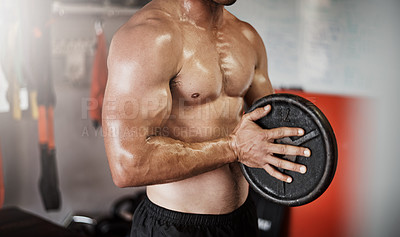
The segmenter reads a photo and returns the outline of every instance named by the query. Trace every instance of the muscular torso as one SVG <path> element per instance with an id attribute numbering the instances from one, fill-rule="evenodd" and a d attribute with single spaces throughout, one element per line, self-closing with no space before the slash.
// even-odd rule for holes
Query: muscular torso
<path id="1" fill-rule="evenodd" d="M 180 63 L 179 72 L 169 81 L 169 87 L 172 103 L 169 115 L 162 124 L 160 135 L 186 142 L 194 143 L 212 140 L 228 136 L 233 130 L 240 120 L 245 103 L 245 96 L 254 80 L 258 58 L 254 41 L 258 35 L 245 23 L 238 20 L 224 9 L 223 25 L 209 29 L 198 26 L 192 22 L 177 15 L 175 10 L 162 1 L 155 1 L 142 10 L 138 17 L 152 11 L 156 11 L 158 15 L 165 15 L 178 31 L 159 34 L 157 39 L 161 41 L 179 38 L 181 46 Z M 214 170 L 189 178 L 179 181 L 169 183 L 147 186 L 147 193 L 150 200 L 163 207 L 174 210 L 191 213 L 216 214 L 229 213 L 243 204 L 248 194 L 248 185 L 241 172 L 238 163 L 231 163 Z M 271 88 L 267 88 L 263 91 L 267 92 Z"/>
<path id="2" fill-rule="evenodd" d="M 198 142 L 211 140 L 229 135 L 238 123 L 243 112 L 244 100 L 243 98 L 251 83 L 254 75 L 255 62 L 256 56 L 253 48 L 249 46 L 249 41 L 243 33 L 244 29 L 231 18 L 220 30 L 214 29 L 210 31 L 196 27 L 188 22 L 180 22 L 182 33 L 184 37 L 182 57 L 183 61 L 182 68 L 178 75 L 171 81 L 170 86 L 172 97 L 172 108 L 170 117 L 162 130 L 164 135 L 187 142 Z M 230 212 L 242 204 L 247 196 L 248 185 L 243 176 L 237 162 L 212 171 L 181 181 L 159 185 L 149 186 L 147 190 L 150 199 L 157 204 L 171 209 L 185 212 L 217 214 Z"/>

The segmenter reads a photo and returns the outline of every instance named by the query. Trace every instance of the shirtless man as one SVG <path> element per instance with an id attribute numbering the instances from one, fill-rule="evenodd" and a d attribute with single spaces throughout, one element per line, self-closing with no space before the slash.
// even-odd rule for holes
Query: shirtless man
<path id="1" fill-rule="evenodd" d="M 114 35 L 108 59 L 109 76 L 105 97 L 103 120 L 106 150 L 113 179 L 117 187 L 147 186 L 147 198 L 135 211 L 131 236 L 177 236 L 205 236 L 209 235 L 228 236 L 255 236 L 257 231 L 257 219 L 253 204 L 248 200 L 248 185 L 240 170 L 238 162 L 254 167 L 264 168 L 269 174 L 283 181 L 290 182 L 292 178 L 280 172 L 274 167 L 305 173 L 307 167 L 274 157 L 274 154 L 310 156 L 310 151 L 306 148 L 274 144 L 274 139 L 290 136 L 300 136 L 305 132 L 301 129 L 293 128 L 262 129 L 253 122 L 266 115 L 272 107 L 261 108 L 242 116 L 245 103 L 249 105 L 258 99 L 273 92 L 267 73 L 267 58 L 262 39 L 250 25 L 239 20 L 223 7 L 233 4 L 236 0 L 153 0 L 137 13 Z"/>

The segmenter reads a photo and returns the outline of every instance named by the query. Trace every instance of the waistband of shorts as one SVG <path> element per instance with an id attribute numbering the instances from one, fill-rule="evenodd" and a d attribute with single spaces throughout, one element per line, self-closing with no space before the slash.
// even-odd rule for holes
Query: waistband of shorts
<path id="1" fill-rule="evenodd" d="M 158 217 L 168 221 L 172 223 L 178 224 L 189 225 L 224 225 L 231 224 L 238 218 L 246 212 L 247 212 L 249 207 L 253 204 L 249 196 L 247 198 L 245 202 L 237 209 L 230 213 L 226 214 L 217 215 L 211 214 L 198 214 L 186 213 L 170 210 L 163 207 L 157 205 L 150 201 L 147 196 L 143 201 L 143 205 L 149 212 Z"/>

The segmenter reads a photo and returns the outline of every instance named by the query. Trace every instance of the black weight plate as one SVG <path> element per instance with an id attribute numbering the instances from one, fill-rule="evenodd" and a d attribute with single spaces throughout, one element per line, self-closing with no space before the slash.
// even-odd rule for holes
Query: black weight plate
<path id="1" fill-rule="evenodd" d="M 283 94 L 273 94 L 262 98 L 255 102 L 246 113 L 269 104 L 271 105 L 271 110 L 268 115 L 256 121 L 257 124 L 263 128 L 268 129 L 280 127 L 294 127 L 304 129 L 305 135 L 298 137 L 289 137 L 275 141 L 276 143 L 287 144 L 309 148 L 311 151 L 311 157 L 295 156 L 279 156 L 281 157 L 306 166 L 308 171 L 304 174 L 286 170 L 280 170 L 293 178 L 292 183 L 283 182 L 271 176 L 263 169 L 255 168 L 251 168 L 241 164 L 242 172 L 252 188 L 265 198 L 278 204 L 290 206 L 298 206 L 306 204 L 318 198 L 329 186 L 333 178 L 336 169 L 337 159 L 337 147 L 335 135 L 329 122 L 321 111 L 311 102 L 297 95 Z"/>

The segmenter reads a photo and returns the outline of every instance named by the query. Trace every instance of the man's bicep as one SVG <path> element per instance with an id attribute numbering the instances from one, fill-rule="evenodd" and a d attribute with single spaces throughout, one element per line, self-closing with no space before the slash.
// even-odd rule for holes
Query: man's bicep
<path id="1" fill-rule="evenodd" d="M 144 139 L 148 136 L 155 135 L 155 131 L 163 126 L 170 114 L 171 110 L 172 100 L 169 88 L 159 86 L 154 88 L 140 88 L 131 92 L 132 95 L 110 95 L 106 93 L 103 111 L 103 123 L 104 129 L 112 131 L 118 130 L 120 134 L 135 132 L 134 134 L 129 134 L 136 136 L 130 138 L 135 140 L 140 139 Z M 112 137 L 107 137 L 107 139 L 115 139 Z M 125 137 L 117 137 L 117 139 L 122 139 Z"/>
<path id="2" fill-rule="evenodd" d="M 272 86 L 268 77 L 262 74 L 261 73 L 257 75 L 257 72 L 254 77 L 253 81 L 250 87 L 245 96 L 245 101 L 248 106 L 252 105 L 255 101 L 267 95 L 274 93 Z"/>
<path id="3" fill-rule="evenodd" d="M 174 33 L 154 23 L 153 24 L 141 25 L 123 29 L 114 36 L 110 49 L 108 61 L 109 76 L 105 96 L 106 100 L 117 101 L 118 106 L 117 111 L 119 118 L 132 125 L 146 123 L 150 126 L 160 126 L 162 121 L 170 109 L 171 94 L 169 88 L 169 81 L 177 74 L 179 58 L 179 50 L 177 45 L 172 41 L 172 37 L 169 38 L 164 35 L 172 34 Z"/>
<path id="4" fill-rule="evenodd" d="M 259 57 L 255 70 L 253 80 L 251 85 L 245 96 L 245 100 L 246 104 L 250 106 L 251 105 L 257 100 L 267 95 L 274 93 L 269 77 L 268 72 L 268 68 L 266 52 L 264 47 L 263 44 L 260 48 L 261 52 L 259 51 L 260 56 Z"/>
<path id="5" fill-rule="evenodd" d="M 129 72 L 127 76 L 120 72 L 117 77 L 112 75 L 108 82 L 105 95 L 103 113 L 103 124 L 106 129 L 113 130 L 123 130 L 119 132 L 124 133 L 129 130 L 135 131 L 135 136 L 130 138 L 139 139 L 143 139 L 147 136 L 154 135 L 153 131 L 163 126 L 164 122 L 168 118 L 171 111 L 172 99 L 168 81 L 151 79 L 153 73 L 137 72 Z M 115 139 L 107 137 L 106 139 Z M 124 139 L 122 138 L 117 137 L 117 139 Z"/>
<path id="6" fill-rule="evenodd" d="M 245 100 L 246 104 L 250 106 L 252 104 L 257 100 L 267 95 L 274 93 L 269 77 L 268 72 L 268 62 L 266 50 L 265 46 L 261 38 L 255 30 L 254 31 L 256 36 L 253 43 L 254 43 L 255 50 L 257 53 L 257 61 L 255 66 L 255 70 L 253 80 L 251 85 L 245 96 Z"/>
<path id="7" fill-rule="evenodd" d="M 176 68 L 176 61 L 170 58 L 167 62 L 165 55 L 174 53 L 174 49 L 170 44 L 171 42 L 164 41 L 163 44 L 153 45 L 157 38 L 157 32 L 151 28 L 143 28 L 139 27 L 117 33 L 112 42 L 108 60 L 108 65 L 109 75 L 105 95 L 105 99 L 103 111 L 103 128 L 106 134 L 105 139 L 106 148 L 107 152 L 112 159 L 118 151 L 124 151 L 123 154 L 129 154 L 138 153 L 140 146 L 145 144 L 145 140 L 147 136 L 154 135 L 158 128 L 162 126 L 165 121 L 169 116 L 171 109 L 171 95 L 169 87 L 169 80 L 174 75 Z"/>
<path id="8" fill-rule="evenodd" d="M 169 87 L 168 79 L 158 77 L 156 70 L 152 70 L 133 65 L 132 62 L 115 63 L 109 69 L 109 78 L 107 85 L 103 107 L 103 127 L 105 146 L 110 167 L 113 178 L 117 185 L 125 185 L 128 172 L 133 172 L 137 164 L 146 163 L 146 153 L 148 153 L 148 148 L 146 145 L 146 138 L 157 133 L 164 122 L 169 116 L 171 109 L 171 95 Z"/>

